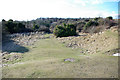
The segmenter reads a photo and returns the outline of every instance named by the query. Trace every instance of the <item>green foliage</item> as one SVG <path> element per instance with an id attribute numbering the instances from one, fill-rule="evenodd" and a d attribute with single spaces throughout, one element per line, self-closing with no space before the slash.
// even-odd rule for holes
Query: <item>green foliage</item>
<path id="1" fill-rule="evenodd" d="M 11 19 L 9 19 L 9 22 L 13 22 L 13 20 Z"/>
<path id="2" fill-rule="evenodd" d="M 96 21 L 100 18 L 97 17 L 95 17 L 94 20 Z"/>
<path id="3" fill-rule="evenodd" d="M 72 36 L 76 35 L 76 27 L 72 24 L 67 24 L 69 25 L 63 24 L 63 26 L 58 26 L 58 25 L 55 27 L 53 32 L 56 37 L 63 37 Z"/>
<path id="4" fill-rule="evenodd" d="M 89 20 L 91 21 L 87 22 L 83 28 L 83 30 L 85 30 L 91 26 L 98 26 L 99 25 L 97 21 L 95 21 Z"/>
<path id="5" fill-rule="evenodd" d="M 33 30 L 35 30 L 39 29 L 39 26 L 37 24 L 33 24 Z"/>
<path id="6" fill-rule="evenodd" d="M 110 26 L 108 28 L 112 27 L 113 26 L 117 25 L 117 22 L 114 21 L 112 16 L 110 16 L 106 18 L 105 21 L 105 25 Z"/>
<path id="7" fill-rule="evenodd" d="M 107 19 L 112 20 L 113 18 L 114 17 L 111 16 L 107 17 Z"/>
<path id="8" fill-rule="evenodd" d="M 109 26 L 109 28 L 113 26 L 118 25 L 117 22 L 117 21 L 111 19 L 114 19 L 110 16 L 106 18 L 99 17 L 93 18 L 65 18 L 67 19 L 61 18 L 39 18 L 35 20 L 27 21 L 13 21 L 11 18 L 9 21 L 5 21 L 3 18 L 2 23 L 2 24 L 4 27 L 2 32 L 5 33 L 7 32 L 8 34 L 11 33 L 21 32 L 26 31 L 24 32 L 37 31 L 52 32 L 53 32 L 56 26 L 56 25 L 60 25 L 64 28 L 62 29 L 63 31 L 66 30 L 65 33 L 71 35 L 72 35 L 72 33 L 69 32 L 72 31 L 73 31 L 73 34 L 74 34 L 76 30 L 80 32 L 83 31 L 83 32 L 87 32 L 88 30 L 88 29 L 92 31 L 92 28 L 91 27 L 97 28 L 96 27 L 99 23 L 99 26 L 105 26 Z M 72 25 L 66 25 L 69 24 L 75 24 L 73 25 L 77 27 L 74 29 L 70 29 L 70 26 Z M 64 33 L 63 36 L 65 35 L 66 36 Z M 61 24 L 64 23 L 66 24 Z M 108 27 L 104 27 L 106 28 Z"/>
<path id="9" fill-rule="evenodd" d="M 8 21 L 3 21 L 4 23 L 3 28 L 4 26 L 4 29 L 10 33 L 17 33 L 21 32 L 25 30 L 25 25 L 20 22 L 15 22 L 11 19 Z"/>

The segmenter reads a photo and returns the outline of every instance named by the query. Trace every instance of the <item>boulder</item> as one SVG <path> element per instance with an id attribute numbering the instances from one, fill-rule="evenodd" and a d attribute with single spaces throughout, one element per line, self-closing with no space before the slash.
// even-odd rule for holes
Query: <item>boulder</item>
<path id="1" fill-rule="evenodd" d="M 64 61 L 74 62 L 76 60 L 73 58 L 66 58 L 68 59 L 64 59 Z"/>
<path id="2" fill-rule="evenodd" d="M 114 54 L 112 55 L 114 56 L 120 56 L 120 53 L 116 53 Z"/>
<path id="3" fill-rule="evenodd" d="M 5 54 L 9 54 L 9 52 L 3 52 L 2 55 L 3 57 Z"/>
<path id="4" fill-rule="evenodd" d="M 72 47 L 72 43 L 70 43 L 69 42 L 68 47 Z"/>

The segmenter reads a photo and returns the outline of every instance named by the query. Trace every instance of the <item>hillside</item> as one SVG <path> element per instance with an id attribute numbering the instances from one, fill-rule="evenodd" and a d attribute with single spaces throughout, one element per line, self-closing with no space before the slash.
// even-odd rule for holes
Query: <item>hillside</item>
<path id="1" fill-rule="evenodd" d="M 115 26 L 109 29 L 106 29 L 105 31 L 93 34 L 85 33 L 79 33 L 79 36 L 75 36 L 67 37 L 57 38 L 60 42 L 65 43 L 67 47 L 71 47 L 72 49 L 76 48 L 77 49 L 83 49 L 82 53 L 86 53 L 84 54 L 88 53 L 92 54 L 100 52 L 98 53 L 102 53 L 109 52 L 113 49 L 117 49 L 118 47 L 118 30 L 117 26 Z"/>

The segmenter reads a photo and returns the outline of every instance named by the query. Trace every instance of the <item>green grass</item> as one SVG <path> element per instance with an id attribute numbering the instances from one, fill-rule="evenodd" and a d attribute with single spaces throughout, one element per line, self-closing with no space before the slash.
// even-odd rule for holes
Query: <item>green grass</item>
<path id="1" fill-rule="evenodd" d="M 118 32 L 112 32 L 111 30 L 107 30 L 106 33 L 107 36 L 112 37 L 118 37 Z"/>
<path id="2" fill-rule="evenodd" d="M 42 39 L 35 43 L 34 48 L 30 46 L 27 46 L 25 47 L 29 49 L 29 52 L 25 52 L 27 53 L 23 54 L 23 58 L 18 62 L 22 64 L 12 64 L 8 67 L 4 67 L 3 70 L 3 78 L 101 78 L 118 77 L 118 57 L 108 56 L 104 54 L 97 54 L 99 53 L 93 54 L 87 54 L 85 55 L 79 52 L 82 50 L 78 49 L 73 49 L 65 47 L 65 45 L 59 42 L 54 38 L 51 39 Z M 64 62 L 64 58 L 65 60 L 67 58 L 74 58 L 75 60 L 75 62 Z"/>

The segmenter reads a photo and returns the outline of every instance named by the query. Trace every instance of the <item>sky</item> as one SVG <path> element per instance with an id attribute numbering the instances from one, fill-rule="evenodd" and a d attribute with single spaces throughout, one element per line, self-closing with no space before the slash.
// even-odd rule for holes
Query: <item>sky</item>
<path id="1" fill-rule="evenodd" d="M 112 16 L 113 18 L 117 18 L 118 12 L 118 3 L 120 0 L 0 0 L 0 11 L 1 9 L 0 16 L 0 20 L 4 19 L 7 20 L 11 19 L 16 20 L 31 20 L 36 19 L 42 17 L 47 17 L 52 18 L 50 17 L 67 18 L 87 18 L 92 17 L 90 18 L 97 17 L 105 17 Z"/>

